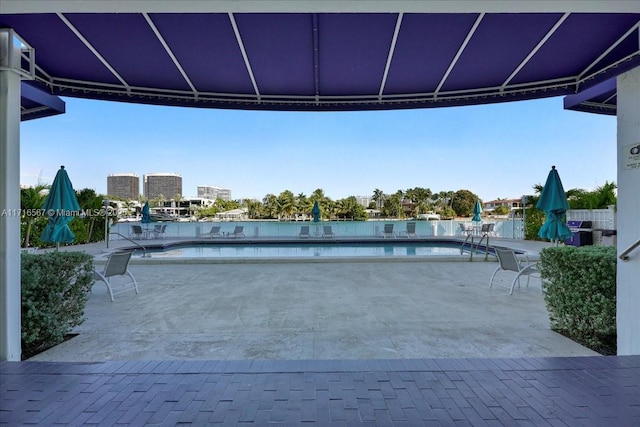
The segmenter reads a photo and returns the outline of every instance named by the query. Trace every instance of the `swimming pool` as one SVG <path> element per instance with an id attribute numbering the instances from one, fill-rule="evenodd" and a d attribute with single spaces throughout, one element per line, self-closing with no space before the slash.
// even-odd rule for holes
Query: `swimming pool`
<path id="1" fill-rule="evenodd" d="M 429 257 L 448 256 L 468 258 L 470 247 L 466 244 L 465 249 L 461 255 L 462 242 L 451 241 L 423 242 L 400 242 L 396 241 L 392 243 L 382 242 L 354 243 L 334 243 L 324 242 L 292 243 L 230 244 L 218 244 L 214 243 L 200 244 L 177 244 L 159 248 L 147 248 L 147 256 L 154 258 L 190 258 L 232 259 L 247 258 L 318 258 L 381 257 Z M 475 254 L 485 254 L 485 248 L 474 249 Z M 141 257 L 144 253 L 137 249 L 134 256 Z M 492 255 L 492 247 L 488 252 Z"/>

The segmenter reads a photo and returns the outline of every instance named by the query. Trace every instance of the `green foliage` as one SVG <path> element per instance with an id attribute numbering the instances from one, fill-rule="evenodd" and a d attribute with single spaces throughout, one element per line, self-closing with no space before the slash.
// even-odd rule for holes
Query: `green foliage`
<path id="1" fill-rule="evenodd" d="M 24 188 L 20 190 L 21 220 L 21 239 L 23 248 L 31 245 L 31 235 L 38 236 L 33 240 L 37 241 L 47 221 L 45 216 L 41 215 L 41 208 L 44 203 L 46 196 L 43 190 L 48 187 L 40 185 L 34 187 Z"/>
<path id="2" fill-rule="evenodd" d="M 509 214 L 510 210 L 507 206 L 499 205 L 501 206 L 498 206 L 494 209 L 493 214 L 498 215 L 505 215 Z"/>
<path id="3" fill-rule="evenodd" d="M 53 252 L 39 255 L 21 254 L 22 325 L 22 351 L 24 355 L 31 355 L 62 342 L 67 334 L 71 332 L 72 328 L 82 323 L 87 296 L 93 282 L 93 259 L 90 255 L 80 252 Z"/>
<path id="4" fill-rule="evenodd" d="M 546 303 L 550 316 L 551 328 L 570 337 L 575 340 L 597 350 L 606 347 L 615 341 L 616 329 L 616 247 L 589 246 L 579 247 L 560 247 L 546 248 L 541 251 L 541 270 Z"/>
<path id="5" fill-rule="evenodd" d="M 103 201 L 106 197 L 98 194 L 92 189 L 86 188 L 76 192 L 80 207 L 87 215 L 83 218 L 76 218 L 68 225 L 75 236 L 75 243 L 83 243 L 96 242 L 104 240 L 105 224 L 105 214 L 106 210 L 103 209 Z"/>
<path id="6" fill-rule="evenodd" d="M 96 242 L 104 240 L 105 228 L 105 221 L 103 205 L 104 196 L 98 194 L 92 189 L 86 188 L 76 192 L 81 210 L 86 214 L 82 217 L 76 217 L 68 224 L 75 237 L 74 243 L 81 243 Z M 24 246 L 55 247 L 54 243 L 39 241 L 47 223 L 47 216 L 40 210 L 46 197 L 42 190 L 47 187 L 39 186 L 35 188 L 26 188 L 21 190 L 21 207 L 23 213 L 21 219 L 21 238 Z M 115 215 L 110 219 L 112 223 L 116 220 Z"/>
<path id="7" fill-rule="evenodd" d="M 392 195 L 386 196 L 383 203 L 382 210 L 383 215 L 387 217 L 403 218 L 404 214 L 402 204 L 403 196 L 401 190 Z"/>
<path id="8" fill-rule="evenodd" d="M 86 224 L 87 219 L 83 218 L 75 217 L 69 224 L 69 229 L 73 232 L 75 236 L 74 243 L 78 244 L 83 243 L 89 243 L 88 229 L 87 222 Z M 104 233 L 104 220 L 103 218 L 101 230 Z M 55 244 L 48 243 L 51 246 L 55 246 Z M 104 235 L 102 233 L 102 239 L 103 241 Z"/>
<path id="9" fill-rule="evenodd" d="M 432 191 L 428 188 L 417 187 L 413 188 L 405 190 L 405 195 L 406 199 L 410 200 L 411 202 L 416 204 L 423 203 L 427 204 L 431 199 L 433 195 Z"/>
<path id="10" fill-rule="evenodd" d="M 385 195 L 383 191 L 377 188 L 376 188 L 373 193 L 372 199 L 375 203 L 375 209 L 381 209 L 383 205 L 385 197 Z"/>
<path id="11" fill-rule="evenodd" d="M 538 241 L 543 240 L 537 235 L 544 222 L 545 218 L 545 214 L 544 212 L 533 207 L 527 207 L 526 212 L 525 224 L 524 225 L 525 240 L 536 240 Z"/>
<path id="12" fill-rule="evenodd" d="M 480 198 L 469 190 L 459 190 L 453 194 L 451 204 L 451 208 L 455 211 L 457 216 L 465 217 L 473 215 L 473 210 L 476 202 Z"/>
<path id="13" fill-rule="evenodd" d="M 369 218 L 363 206 L 357 203 L 355 196 L 351 196 L 345 199 L 341 199 L 336 202 L 337 214 L 338 218 L 351 219 L 356 221 L 359 220 L 365 220 Z"/>
<path id="14" fill-rule="evenodd" d="M 571 210 L 572 209 L 606 209 L 610 205 L 615 205 L 617 201 L 615 193 L 616 185 L 607 181 L 606 181 L 604 185 L 596 188 L 594 191 L 587 191 L 579 189 L 574 189 L 567 191 L 567 195 Z"/>
<path id="15" fill-rule="evenodd" d="M 455 218 L 456 214 L 456 213 L 451 207 L 447 206 L 438 211 L 441 217 L 441 219 L 451 219 Z"/>

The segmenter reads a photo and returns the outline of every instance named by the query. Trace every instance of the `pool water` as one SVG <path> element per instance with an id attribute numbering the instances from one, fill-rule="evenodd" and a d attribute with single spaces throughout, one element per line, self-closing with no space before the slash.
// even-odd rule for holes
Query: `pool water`
<path id="1" fill-rule="evenodd" d="M 274 258 L 329 257 L 400 257 L 423 256 L 460 256 L 460 243 L 437 242 L 439 243 L 406 243 L 384 244 L 331 244 L 327 243 L 297 244 L 221 245 L 203 245 L 181 246 L 158 250 L 151 249 L 146 252 L 154 258 Z M 467 249 L 465 256 L 469 254 Z"/>

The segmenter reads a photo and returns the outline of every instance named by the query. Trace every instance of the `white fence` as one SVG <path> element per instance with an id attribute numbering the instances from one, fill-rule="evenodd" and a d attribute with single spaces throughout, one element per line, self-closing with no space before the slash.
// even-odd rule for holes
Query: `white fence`
<path id="1" fill-rule="evenodd" d="M 567 221 L 573 220 L 582 221 L 591 221 L 593 230 L 616 230 L 616 213 L 615 206 L 611 205 L 608 209 L 598 209 L 590 210 L 586 209 L 576 210 L 567 210 Z"/>
<path id="2" fill-rule="evenodd" d="M 611 234 L 610 230 L 617 230 L 616 217 L 616 210 L 614 205 L 610 205 L 608 209 L 599 209 L 587 210 L 589 209 L 571 210 L 567 211 L 567 221 L 591 221 L 593 232 L 593 245 L 615 245 L 617 240 L 615 235 Z M 603 236 L 603 230 L 606 230 Z"/>
<path id="3" fill-rule="evenodd" d="M 336 236 L 349 237 L 362 237 L 381 236 L 385 224 L 394 224 L 394 232 L 401 237 L 407 229 L 407 221 L 391 220 L 383 221 L 324 221 L 317 223 L 310 222 L 248 221 L 200 222 L 180 222 L 162 223 L 168 225 L 163 237 L 180 238 L 192 238 L 205 237 L 214 225 L 221 227 L 220 233 L 233 231 L 236 226 L 243 226 L 243 232 L 248 237 L 296 237 L 300 232 L 301 225 L 309 226 L 312 235 L 322 235 L 324 226 L 331 226 L 333 232 Z M 464 236 L 460 224 L 470 221 L 441 220 L 437 221 L 416 221 L 416 234 L 423 237 L 438 236 Z M 498 220 L 483 223 L 495 223 L 495 237 L 523 239 L 523 223 L 521 219 Z M 131 234 L 131 226 L 136 225 L 141 225 L 143 229 L 153 229 L 155 224 L 140 224 L 140 222 L 123 222 L 112 225 L 109 231 L 127 236 Z M 118 235 L 111 235 L 111 240 L 119 239 Z"/>

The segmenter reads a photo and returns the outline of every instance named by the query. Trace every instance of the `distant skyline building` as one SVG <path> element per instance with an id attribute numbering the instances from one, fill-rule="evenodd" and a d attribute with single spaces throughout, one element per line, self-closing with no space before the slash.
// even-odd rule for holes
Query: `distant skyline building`
<path id="1" fill-rule="evenodd" d="M 227 201 L 231 200 L 231 190 L 227 188 L 223 188 L 214 186 L 203 186 L 197 186 L 197 197 L 201 197 L 199 198 L 214 200 L 219 198 L 220 199 Z"/>
<path id="2" fill-rule="evenodd" d="M 370 196 L 355 196 L 356 200 L 356 202 L 360 205 L 366 207 L 364 208 L 368 208 L 369 205 L 372 200 L 372 197 Z"/>
<path id="3" fill-rule="evenodd" d="M 107 194 L 109 197 L 120 198 L 128 200 L 138 200 L 140 193 L 139 175 L 131 173 L 118 173 L 116 174 L 111 174 L 107 176 Z"/>
<path id="4" fill-rule="evenodd" d="M 161 196 L 168 200 L 175 198 L 176 195 L 183 196 L 182 187 L 182 177 L 180 174 L 172 173 L 150 173 L 143 175 L 144 197 L 148 199 L 156 199 Z"/>

